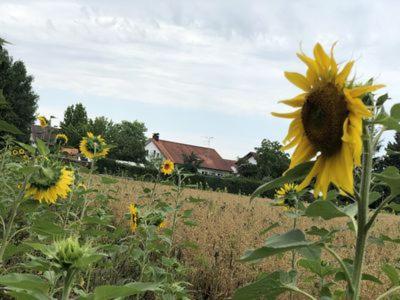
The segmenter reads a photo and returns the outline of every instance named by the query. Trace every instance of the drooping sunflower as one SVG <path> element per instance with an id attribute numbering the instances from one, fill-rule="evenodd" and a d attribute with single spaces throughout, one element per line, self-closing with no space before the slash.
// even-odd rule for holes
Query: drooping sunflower
<path id="1" fill-rule="evenodd" d="M 129 205 L 130 219 L 130 225 L 131 231 L 133 234 L 136 230 L 138 225 L 139 220 L 138 216 L 138 212 L 136 207 L 133 203 Z"/>
<path id="2" fill-rule="evenodd" d="M 88 137 L 83 137 L 83 139 L 81 140 L 79 149 L 84 156 L 90 159 L 92 159 L 104 157 L 108 154 L 109 150 L 109 148 L 106 143 L 104 139 L 100 135 L 96 136 L 92 133 L 88 131 L 87 136 Z"/>
<path id="3" fill-rule="evenodd" d="M 68 139 L 67 135 L 60 133 L 62 134 L 57 134 L 55 138 L 56 139 L 56 143 L 59 144 L 63 145 L 67 144 L 68 140 Z"/>
<path id="4" fill-rule="evenodd" d="M 174 163 L 171 161 L 167 159 L 168 160 L 164 160 L 161 166 L 161 172 L 165 175 L 169 175 L 173 173 L 174 169 Z"/>
<path id="5" fill-rule="evenodd" d="M 283 206 L 287 209 L 290 209 L 296 207 L 296 203 L 297 201 L 295 197 L 293 197 L 298 191 L 298 185 L 297 185 L 293 183 L 285 183 L 281 188 L 276 191 L 275 198 L 278 201 L 274 203 L 274 205 L 279 206 Z"/>
<path id="6" fill-rule="evenodd" d="M 40 202 L 45 202 L 49 204 L 55 203 L 58 198 L 65 199 L 68 195 L 71 190 L 71 186 L 74 180 L 74 175 L 73 171 L 68 169 L 64 167 L 44 167 L 43 169 L 32 176 L 31 180 L 27 186 L 26 196 L 31 197 Z"/>
<path id="7" fill-rule="evenodd" d="M 273 113 L 274 116 L 293 119 L 289 127 L 288 133 L 283 142 L 283 151 L 295 147 L 291 160 L 290 169 L 317 156 L 316 161 L 311 171 L 299 186 L 300 190 L 309 185 L 312 179 L 316 176 L 316 182 L 314 188 L 314 196 L 322 194 L 324 198 L 331 183 L 341 190 L 350 194 L 354 193 L 353 180 L 353 168 L 361 164 L 362 144 L 362 123 L 364 118 L 368 118 L 372 116 L 371 112 L 361 99 L 363 95 L 383 87 L 383 85 L 372 85 L 356 86 L 347 80 L 355 61 L 348 61 L 340 71 L 333 55 L 333 44 L 329 56 L 318 42 L 314 48 L 314 59 L 301 52 L 296 55 L 305 63 L 308 68 L 305 76 L 294 72 L 285 72 L 285 76 L 291 83 L 305 91 L 294 98 L 280 101 L 285 104 L 298 109 L 290 113 Z"/>
<path id="8" fill-rule="evenodd" d="M 39 120 L 40 126 L 40 127 L 44 128 L 48 126 L 48 120 L 43 116 L 39 116 L 37 119 Z"/>

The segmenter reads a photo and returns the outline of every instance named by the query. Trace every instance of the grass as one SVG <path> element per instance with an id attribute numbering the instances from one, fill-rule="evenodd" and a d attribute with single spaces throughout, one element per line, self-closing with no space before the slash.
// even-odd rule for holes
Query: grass
<path id="1" fill-rule="evenodd" d="M 179 253 L 180 258 L 188 268 L 188 273 L 194 295 L 198 299 L 225 299 L 233 295 L 235 289 L 253 280 L 261 271 L 271 272 L 280 268 L 288 270 L 290 266 L 290 258 L 289 254 L 282 257 L 273 257 L 254 265 L 241 263 L 237 259 L 248 249 L 262 245 L 266 237 L 276 233 L 283 233 L 290 229 L 292 221 L 284 215 L 282 208 L 268 206 L 268 199 L 256 199 L 250 203 L 249 197 L 218 192 L 185 189 L 184 196 L 192 196 L 207 200 L 200 204 L 195 204 L 193 215 L 198 224 L 196 227 L 180 226 L 177 230 L 178 239 L 182 242 L 188 240 L 197 243 L 198 249 L 186 249 Z M 366 266 L 365 272 L 378 277 L 384 284 L 380 285 L 367 281 L 363 281 L 363 299 L 373 299 L 390 287 L 388 279 L 380 275 L 379 268 L 386 262 L 397 263 L 400 246 L 386 242 L 385 247 L 370 243 L 367 249 Z M 337 250 L 342 257 L 350 257 L 354 251 L 354 234 L 347 230 L 346 219 L 342 218 L 328 221 L 301 218 L 299 224 L 300 229 L 305 229 L 315 225 L 320 227 L 344 229 L 337 234 L 335 243 Z M 123 222 L 123 216 L 126 212 L 128 204 L 132 201 L 142 202 L 138 198 L 144 187 L 153 188 L 153 184 L 125 179 L 120 179 L 116 187 L 118 194 L 118 199 L 112 204 L 117 218 Z M 394 215 L 384 214 L 379 217 L 371 236 L 377 236 L 383 234 L 393 237 L 398 237 L 398 230 L 400 223 L 400 218 Z M 261 230 L 278 221 L 281 225 L 264 235 L 260 235 Z M 304 286 L 308 292 L 315 293 L 316 289 L 311 282 Z M 158 185 L 158 192 L 170 189 L 168 185 Z M 328 261 L 332 261 L 331 257 L 323 256 Z M 102 186 L 97 181 L 98 188 Z"/>

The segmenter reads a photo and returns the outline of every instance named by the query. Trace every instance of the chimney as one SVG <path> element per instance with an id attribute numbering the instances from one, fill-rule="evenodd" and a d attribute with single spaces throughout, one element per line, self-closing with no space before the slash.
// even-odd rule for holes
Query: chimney
<path id="1" fill-rule="evenodd" d="M 152 137 L 155 141 L 159 141 L 159 138 L 160 134 L 158 133 L 153 133 L 153 137 Z"/>

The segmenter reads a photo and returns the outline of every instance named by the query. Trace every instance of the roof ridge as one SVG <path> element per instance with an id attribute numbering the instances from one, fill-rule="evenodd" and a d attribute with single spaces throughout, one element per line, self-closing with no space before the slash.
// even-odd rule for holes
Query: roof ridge
<path id="1" fill-rule="evenodd" d="M 194 147 L 200 148 L 209 149 L 216 151 L 215 148 L 207 147 L 203 146 L 200 146 L 184 143 L 172 141 L 164 140 L 159 139 L 158 141 L 171 143 L 183 145 Z"/>

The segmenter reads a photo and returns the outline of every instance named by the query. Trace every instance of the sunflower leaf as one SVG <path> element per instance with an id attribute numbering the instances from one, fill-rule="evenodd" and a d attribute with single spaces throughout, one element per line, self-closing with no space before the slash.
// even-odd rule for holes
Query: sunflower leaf
<path id="1" fill-rule="evenodd" d="M 147 291 L 160 291 L 160 284 L 156 283 L 137 282 L 133 282 L 122 286 L 106 285 L 96 287 L 93 294 L 92 294 L 87 297 L 81 297 L 78 299 L 102 300 L 114 299 L 119 298 L 123 298 L 137 294 L 143 293 Z"/>
<path id="2" fill-rule="evenodd" d="M 262 185 L 255 190 L 250 198 L 252 199 L 270 190 L 275 189 L 282 186 L 283 184 L 292 182 L 300 180 L 306 177 L 306 176 L 310 171 L 314 164 L 314 161 L 303 163 L 285 172 L 285 174 L 281 177 L 277 178 Z"/>
<path id="3" fill-rule="evenodd" d="M 346 208 L 341 208 L 336 205 L 331 201 L 327 200 L 316 200 L 307 207 L 305 211 L 304 215 L 310 217 L 320 217 L 324 219 L 324 220 L 328 220 L 339 217 L 348 217 L 353 218 L 357 212 L 357 208 L 356 204 L 352 204 L 345 207 Z"/>
<path id="4" fill-rule="evenodd" d="M 41 139 L 37 138 L 36 140 L 36 144 L 39 152 L 41 155 L 46 156 L 50 153 L 50 151 L 46 145 Z"/>
<path id="5" fill-rule="evenodd" d="M 316 243 L 311 241 L 306 240 L 304 233 L 300 229 L 295 229 L 280 235 L 275 235 L 267 239 L 264 246 L 254 250 L 250 250 L 245 253 L 240 259 L 242 261 L 252 261 L 261 259 L 278 254 L 286 252 L 291 250 L 309 247 Z"/>
<path id="6" fill-rule="evenodd" d="M 398 104 L 393 105 L 391 109 L 390 116 L 395 119 L 398 120 L 400 120 L 400 103 L 396 103 Z"/>
<path id="7" fill-rule="evenodd" d="M 3 120 L 0 120 L 0 131 L 7 132 L 12 134 L 21 135 L 23 134 L 18 128 L 11 124 Z"/>
<path id="8" fill-rule="evenodd" d="M 388 166 L 383 172 L 379 174 L 375 174 L 375 178 L 376 177 L 390 187 L 391 193 L 392 196 L 396 196 L 400 194 L 400 176 L 399 171 L 396 167 L 392 166 Z"/>
<path id="9" fill-rule="evenodd" d="M 297 289 L 294 285 L 294 280 L 296 275 L 296 271 L 291 271 L 287 273 L 281 270 L 268 274 L 262 274 L 259 279 L 254 282 L 236 290 L 232 300 L 262 299 L 274 299 L 280 295 L 290 290 Z"/>

